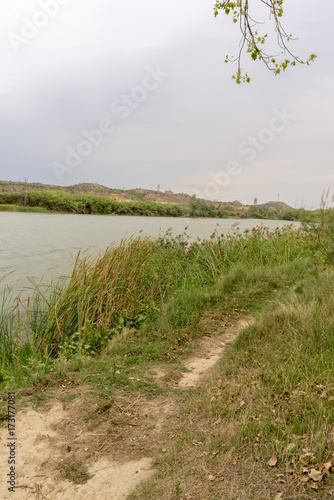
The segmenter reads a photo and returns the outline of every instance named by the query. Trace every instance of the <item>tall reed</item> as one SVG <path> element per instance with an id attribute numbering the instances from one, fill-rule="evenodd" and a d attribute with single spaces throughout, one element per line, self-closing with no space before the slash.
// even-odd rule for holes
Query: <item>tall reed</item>
<path id="1" fill-rule="evenodd" d="M 53 356 L 57 354 L 59 346 L 70 338 L 80 339 L 94 329 L 105 337 L 110 337 L 116 328 L 126 324 L 135 324 L 139 317 L 144 318 L 160 307 L 162 301 L 174 293 L 196 287 L 206 287 L 218 280 L 221 275 L 236 264 L 242 263 L 251 267 L 281 264 L 308 254 L 307 235 L 301 230 L 294 231 L 290 228 L 277 229 L 274 231 L 261 227 L 241 233 L 237 230 L 232 234 L 226 236 L 215 233 L 207 240 L 191 242 L 185 234 L 174 237 L 169 231 L 157 240 L 150 237 L 131 238 L 125 239 L 118 245 L 111 246 L 94 258 L 78 254 L 75 260 L 72 273 L 68 281 L 60 280 L 47 286 L 36 285 L 32 295 L 26 304 L 24 320 L 20 322 L 16 318 L 14 309 L 7 311 L 3 308 L 1 319 L 1 331 L 2 359 L 9 357 L 9 351 L 14 352 L 23 339 L 29 341 L 33 349 L 44 354 Z"/>

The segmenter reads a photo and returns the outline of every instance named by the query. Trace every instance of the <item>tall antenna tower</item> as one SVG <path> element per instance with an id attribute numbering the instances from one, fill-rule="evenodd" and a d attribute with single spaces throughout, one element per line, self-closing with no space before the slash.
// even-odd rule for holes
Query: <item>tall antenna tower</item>
<path id="1" fill-rule="evenodd" d="M 159 202 L 160 192 L 160 184 L 158 184 L 157 187 L 157 193 L 156 200 L 157 204 Z"/>

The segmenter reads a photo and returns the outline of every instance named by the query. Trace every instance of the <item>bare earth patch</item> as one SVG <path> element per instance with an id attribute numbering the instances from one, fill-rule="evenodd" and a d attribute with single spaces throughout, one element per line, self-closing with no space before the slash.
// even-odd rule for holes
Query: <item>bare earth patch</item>
<path id="1" fill-rule="evenodd" d="M 54 500 L 86 499 L 115 500 L 126 499 L 139 483 L 153 475 L 154 471 L 151 457 L 158 449 L 168 448 L 168 444 L 178 433 L 178 419 L 177 415 L 181 399 L 187 396 L 158 396 L 148 401 L 142 396 L 129 401 L 128 396 L 124 394 L 117 398 L 117 405 L 112 404 L 100 415 L 97 429 L 91 429 L 83 417 L 82 401 L 72 402 L 64 410 L 62 404 L 58 402 L 40 412 L 29 408 L 19 411 L 16 417 L 17 441 L 17 474 L 16 491 L 14 495 L 7 490 L 8 486 L 4 480 L 0 485 L 0 499 L 28 500 L 32 498 Z M 178 381 L 172 385 L 184 389 L 194 387 L 202 376 L 215 364 L 222 355 L 228 344 L 234 341 L 239 331 L 250 323 L 249 319 L 238 320 L 236 325 L 225 329 L 220 335 L 207 336 L 201 339 L 199 348 L 183 365 L 190 371 L 178 373 Z M 8 433 L 6 428 L 1 428 L 0 433 L 1 456 L 0 461 L 0 476 L 5 479 L 9 470 L 7 444 Z M 85 470 L 85 481 L 80 481 L 80 466 Z M 156 369 L 161 378 L 164 374 L 163 367 Z M 64 471 L 69 471 L 70 479 L 64 479 Z"/>
<path id="2" fill-rule="evenodd" d="M 88 473 L 91 477 L 86 484 L 76 484 L 68 480 L 62 480 L 57 465 L 62 463 L 70 452 L 66 451 L 69 446 L 66 434 L 62 430 L 69 417 L 69 411 L 63 411 L 61 403 L 56 403 L 49 411 L 40 413 L 31 409 L 25 409 L 19 412 L 16 419 L 17 433 L 17 458 L 18 462 L 17 475 L 17 488 L 15 494 L 7 490 L 8 485 L 3 481 L 0 485 L 0 499 L 7 499 L 13 498 L 18 499 L 43 498 L 54 499 L 88 499 L 98 497 L 102 500 L 126 498 L 139 482 L 149 477 L 153 472 L 150 458 L 143 458 L 122 463 L 113 462 L 104 457 L 102 458 L 96 457 L 88 461 L 87 468 Z M 0 431 L 0 443 L 1 449 L 0 472 L 1 477 L 5 478 L 8 472 L 7 455 L 7 429 L 3 427 Z M 89 435 L 87 433 L 85 441 L 87 446 L 82 450 L 88 450 Z"/>

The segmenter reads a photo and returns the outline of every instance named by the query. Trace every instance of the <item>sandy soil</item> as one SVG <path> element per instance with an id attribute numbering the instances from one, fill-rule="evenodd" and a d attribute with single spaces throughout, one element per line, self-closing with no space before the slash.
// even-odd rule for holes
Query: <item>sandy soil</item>
<path id="1" fill-rule="evenodd" d="M 180 400 L 175 397 L 158 396 L 148 401 L 144 398 L 138 398 L 130 404 L 125 403 L 109 409 L 97 431 L 90 430 L 82 418 L 82 409 L 80 400 L 65 410 L 59 401 L 40 411 L 36 411 L 31 408 L 22 409 L 16 416 L 17 440 L 17 488 L 14 494 L 7 490 L 8 486 L 4 480 L 0 485 L 0 498 L 5 500 L 9 499 L 22 500 L 38 499 L 57 500 L 83 499 L 116 500 L 126 499 L 128 495 L 141 482 L 154 474 L 151 457 L 158 448 L 164 452 L 169 442 L 178 433 L 178 421 L 177 416 Z M 227 345 L 234 341 L 240 329 L 248 325 L 251 320 L 240 320 L 235 326 L 224 329 L 222 334 L 202 338 L 198 350 L 183 364 L 189 371 L 179 373 L 178 379 L 173 385 L 184 390 L 195 386 L 201 378 L 221 357 Z M 61 477 L 60 468 L 70 457 L 74 457 L 86 465 L 91 478 L 84 484 L 76 484 Z M 8 428 L 0 428 L 0 478 L 6 478 L 9 471 L 8 459 Z M 110 433 L 110 420 L 118 422 L 114 434 Z M 160 377 L 164 375 L 164 369 L 157 368 Z"/>
<path id="2" fill-rule="evenodd" d="M 22 499 L 41 498 L 70 500 L 71 499 L 92 499 L 97 497 L 101 500 L 125 499 L 140 481 L 150 476 L 153 472 L 150 458 L 144 458 L 123 463 L 119 463 L 103 458 L 89 464 L 88 470 L 92 477 L 86 484 L 78 485 L 66 480 L 59 480 L 56 464 L 67 458 L 63 450 L 69 445 L 66 437 L 61 430 L 69 416 L 67 411 L 62 410 L 62 405 L 57 403 L 49 411 L 41 413 L 30 409 L 25 409 L 19 412 L 16 417 L 17 455 L 18 464 L 17 473 L 17 488 L 14 494 L 7 490 L 7 486 L 3 481 L 0 485 L 0 499 Z M 3 479 L 8 472 L 7 455 L 7 429 L 3 428 L 0 432 L 1 460 L 0 465 L 0 475 Z"/>

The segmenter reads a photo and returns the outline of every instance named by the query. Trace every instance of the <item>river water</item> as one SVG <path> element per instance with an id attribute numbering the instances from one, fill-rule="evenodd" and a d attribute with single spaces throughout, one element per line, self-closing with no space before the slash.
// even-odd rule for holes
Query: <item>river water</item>
<path id="1" fill-rule="evenodd" d="M 240 220 L 232 219 L 202 219 L 120 216 L 108 216 L 69 214 L 53 214 L 0 212 L 0 292 L 7 285 L 18 291 L 25 289 L 30 283 L 27 277 L 32 276 L 38 281 L 47 282 L 53 277 L 65 276 L 69 274 L 74 257 L 78 251 L 87 251 L 96 254 L 101 248 L 105 248 L 114 242 L 119 242 L 126 236 L 143 234 L 155 236 L 165 233 L 167 229 L 172 228 L 172 232 L 176 235 L 184 232 L 185 228 L 192 239 L 209 237 L 216 228 L 221 232 L 226 233 L 238 225 L 241 231 L 262 224 L 270 228 L 281 227 L 290 223 L 283 221 L 279 221 L 244 219 Z"/>

